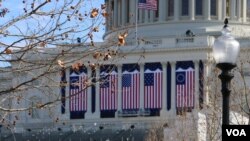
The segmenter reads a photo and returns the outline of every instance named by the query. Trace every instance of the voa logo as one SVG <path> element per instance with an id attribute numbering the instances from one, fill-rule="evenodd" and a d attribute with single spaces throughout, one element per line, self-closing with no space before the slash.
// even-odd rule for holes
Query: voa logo
<path id="1" fill-rule="evenodd" d="M 246 136 L 245 130 L 244 129 L 238 130 L 240 129 L 226 129 L 227 135 L 229 136 L 233 135 L 234 136 Z"/>

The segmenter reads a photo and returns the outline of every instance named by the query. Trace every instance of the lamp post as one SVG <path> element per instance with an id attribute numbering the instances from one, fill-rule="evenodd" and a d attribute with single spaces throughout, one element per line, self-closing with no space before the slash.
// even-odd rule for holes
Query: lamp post
<path id="1" fill-rule="evenodd" d="M 231 93 L 230 86 L 230 82 L 233 77 L 234 77 L 232 73 L 231 72 L 232 69 L 236 67 L 236 61 L 240 50 L 240 46 L 239 42 L 234 39 L 231 35 L 231 32 L 228 26 L 228 19 L 225 19 L 224 24 L 225 24 L 222 31 L 222 35 L 215 40 L 214 42 L 213 49 L 213 53 L 216 64 L 216 68 L 217 67 L 222 71 L 219 77 L 221 79 L 222 87 L 221 91 L 222 93 L 223 99 L 222 108 L 222 125 L 229 125 L 229 107 L 230 91 Z"/>

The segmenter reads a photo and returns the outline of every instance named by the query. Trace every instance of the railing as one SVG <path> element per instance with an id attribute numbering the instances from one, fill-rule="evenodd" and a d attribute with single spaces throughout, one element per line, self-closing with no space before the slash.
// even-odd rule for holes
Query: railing
<path id="1" fill-rule="evenodd" d="M 185 36 L 182 36 L 178 37 L 168 39 L 170 40 L 176 40 L 174 41 L 169 42 L 166 40 L 165 44 L 169 45 L 169 43 L 172 43 L 172 47 L 201 47 L 199 48 L 204 47 L 210 47 L 214 40 L 214 37 L 210 36 L 201 36 L 189 37 Z"/>
<path id="2" fill-rule="evenodd" d="M 177 44 L 184 43 L 193 43 L 194 41 L 194 37 L 184 37 L 180 38 L 176 38 L 176 42 Z"/>
<path id="3" fill-rule="evenodd" d="M 131 45 L 134 43 L 130 42 L 125 47 L 121 48 L 122 51 L 126 51 L 140 49 L 142 48 L 146 50 L 149 49 L 155 49 L 174 48 L 193 48 L 195 47 L 200 48 L 204 48 L 211 47 L 215 39 L 215 37 L 211 36 L 196 36 L 192 37 L 182 36 L 178 36 L 174 37 L 170 37 L 161 39 L 151 39 L 139 42 L 139 45 Z"/>

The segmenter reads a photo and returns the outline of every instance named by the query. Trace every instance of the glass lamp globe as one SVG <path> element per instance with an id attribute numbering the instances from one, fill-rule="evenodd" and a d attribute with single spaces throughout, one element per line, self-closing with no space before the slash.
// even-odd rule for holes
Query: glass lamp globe
<path id="1" fill-rule="evenodd" d="M 231 35 L 231 31 L 227 25 L 223 28 L 222 33 L 222 35 L 215 40 L 213 46 L 213 54 L 216 64 L 225 63 L 236 64 L 237 59 L 240 49 L 240 45 L 238 41 L 234 39 L 235 38 Z"/>

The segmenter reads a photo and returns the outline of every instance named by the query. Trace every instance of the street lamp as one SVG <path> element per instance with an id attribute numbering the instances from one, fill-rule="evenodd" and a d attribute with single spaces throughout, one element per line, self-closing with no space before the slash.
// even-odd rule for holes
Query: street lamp
<path id="1" fill-rule="evenodd" d="M 221 91 L 222 93 L 223 98 L 222 121 L 222 125 L 229 125 L 229 105 L 230 91 L 231 93 L 230 86 L 230 82 L 233 77 L 234 77 L 232 73 L 230 71 L 234 68 L 236 67 L 236 61 L 240 50 L 240 46 L 239 42 L 234 39 L 231 35 L 231 31 L 228 26 L 228 19 L 225 19 L 224 24 L 225 24 L 222 31 L 222 35 L 215 40 L 214 42 L 213 49 L 213 53 L 216 64 L 216 68 L 217 67 L 222 71 L 219 77 L 221 79 L 222 87 Z"/>

